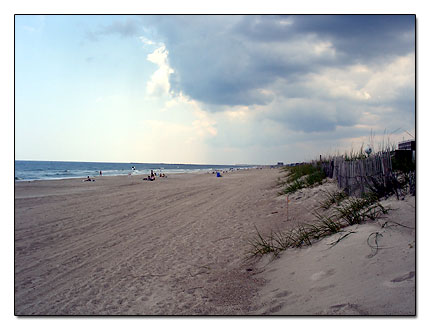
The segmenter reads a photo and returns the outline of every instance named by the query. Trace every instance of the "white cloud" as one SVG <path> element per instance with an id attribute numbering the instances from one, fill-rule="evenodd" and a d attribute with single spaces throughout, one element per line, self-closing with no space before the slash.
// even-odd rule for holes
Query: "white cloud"
<path id="1" fill-rule="evenodd" d="M 413 90 L 413 94 L 414 96 L 415 76 L 415 57 L 413 52 L 412 54 L 397 58 L 389 64 L 381 67 L 378 67 L 371 76 L 369 80 L 363 88 L 367 92 L 375 99 L 380 100 L 391 100 L 396 98 L 399 94 L 401 89 L 410 88 Z"/>
<path id="2" fill-rule="evenodd" d="M 384 49 L 376 44 L 380 39 L 370 40 L 366 31 L 361 33 L 341 25 L 341 30 L 336 31 L 335 19 L 306 20 L 296 17 L 249 17 L 241 23 L 217 24 L 196 21 L 190 30 L 183 21 L 166 20 L 160 29 L 167 46 L 145 38 L 140 40 L 148 46 L 159 46 L 147 59 L 159 67 L 147 85 L 147 94 L 161 96 L 165 101 L 164 110 L 179 110 L 186 106 L 193 116 L 184 132 L 193 141 L 197 138 L 207 146 L 232 150 L 245 147 L 260 152 L 256 145 L 267 147 L 284 148 L 292 141 L 310 141 L 308 148 L 322 150 L 327 146 L 333 147 L 340 139 L 346 144 L 353 140 L 357 142 L 372 129 L 378 130 L 395 126 L 407 128 L 413 123 L 414 107 L 405 113 L 400 110 L 406 101 L 414 100 L 414 53 L 407 55 L 412 48 L 391 43 Z M 168 57 L 177 75 L 170 78 L 172 72 Z M 185 32 L 176 33 L 175 28 L 182 28 Z M 271 148 L 271 157 L 277 157 Z M 408 39 L 413 35 L 410 29 Z M 181 93 L 172 94 L 172 90 Z"/>
<path id="3" fill-rule="evenodd" d="M 333 46 L 331 42 L 327 41 L 328 42 L 320 42 L 322 41 L 313 44 L 313 52 L 317 55 L 329 55 L 334 57 L 336 55 L 336 51 Z"/>
<path id="4" fill-rule="evenodd" d="M 222 114 L 226 115 L 227 118 L 231 120 L 244 120 L 248 118 L 248 117 L 251 113 L 248 106 L 238 106 L 236 108 L 224 111 L 224 113 Z"/>
<path id="5" fill-rule="evenodd" d="M 414 59 L 414 53 L 409 55 L 395 58 L 391 63 L 387 62 L 380 65 L 372 65 L 370 66 L 358 64 L 339 68 L 327 68 L 315 73 L 310 73 L 299 82 L 299 87 L 305 88 L 310 91 L 310 96 L 332 99 L 345 99 L 357 102 L 371 102 L 378 103 L 392 100 L 398 97 L 401 91 L 407 89 L 414 89 L 415 78 Z"/>
<path id="6" fill-rule="evenodd" d="M 324 41 L 313 35 L 306 35 L 306 36 L 292 40 L 288 40 L 284 42 L 280 41 L 264 43 L 255 42 L 251 42 L 249 46 L 253 54 L 260 58 L 267 58 L 276 64 L 287 65 L 291 63 L 300 66 L 304 66 L 309 63 L 326 60 L 327 62 L 336 58 L 336 50 L 333 44 L 329 41 Z"/>
<path id="7" fill-rule="evenodd" d="M 170 85 L 169 76 L 175 71 L 169 66 L 168 59 L 168 52 L 164 44 L 155 50 L 147 56 L 147 60 L 157 65 L 158 69 L 154 72 L 150 79 L 147 83 L 146 88 L 147 93 L 149 96 L 158 97 L 164 96 L 169 94 L 170 90 Z"/>
<path id="8" fill-rule="evenodd" d="M 191 143 L 207 137 L 217 136 L 217 130 L 215 127 L 216 122 L 212 116 L 205 110 L 201 109 L 200 105 L 197 101 L 186 96 L 181 92 L 175 95 L 170 89 L 170 75 L 174 72 L 170 66 L 168 60 L 168 51 L 164 44 L 160 43 L 141 37 L 140 39 L 146 44 L 152 45 L 159 44 L 162 45 L 147 56 L 147 60 L 157 65 L 158 69 L 152 75 L 146 86 L 147 94 L 153 97 L 159 97 L 165 100 L 163 111 L 177 108 L 181 109 L 184 107 L 190 110 L 194 119 L 189 127 L 181 124 L 169 124 L 167 127 L 169 133 L 173 133 L 173 130 L 178 130 L 185 139 L 180 142 Z M 161 123 L 159 121 L 154 123 Z"/>
<path id="9" fill-rule="evenodd" d="M 139 37 L 139 39 L 146 45 L 156 45 L 157 43 L 143 36 Z"/>

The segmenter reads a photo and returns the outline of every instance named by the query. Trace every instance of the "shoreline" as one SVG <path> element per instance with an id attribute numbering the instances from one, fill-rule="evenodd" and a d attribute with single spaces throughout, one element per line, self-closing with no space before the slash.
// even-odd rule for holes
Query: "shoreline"
<path id="1" fill-rule="evenodd" d="M 199 170 L 189 171 L 191 170 L 185 171 L 168 171 L 167 176 L 171 175 L 190 174 L 210 174 L 214 173 L 218 171 L 225 172 L 234 172 L 242 170 L 246 170 L 268 168 L 274 168 L 276 167 L 264 166 L 257 166 L 253 167 L 242 167 L 226 169 Z M 65 180 L 84 179 L 91 175 L 85 175 L 87 176 L 64 177 L 55 178 L 35 179 L 14 179 L 15 183 L 25 182 L 46 181 L 60 181 Z M 96 178 L 113 177 L 139 177 L 139 176 L 143 177 L 149 174 L 149 172 L 145 173 L 141 173 L 128 175 L 124 174 L 106 175 L 99 175 L 91 176 L 91 178 L 98 179 Z"/>

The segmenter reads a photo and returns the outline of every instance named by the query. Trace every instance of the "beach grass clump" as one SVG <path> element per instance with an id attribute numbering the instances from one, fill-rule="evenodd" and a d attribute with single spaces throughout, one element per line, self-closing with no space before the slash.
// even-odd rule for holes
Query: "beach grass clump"
<path id="1" fill-rule="evenodd" d="M 253 240 L 249 242 L 252 248 L 249 253 L 249 257 L 256 257 L 266 255 L 271 253 L 275 256 L 278 256 L 280 252 L 284 251 L 290 248 L 299 248 L 303 246 L 311 246 L 314 242 L 332 234 L 339 232 L 341 228 L 341 224 L 329 217 L 320 216 L 322 217 L 318 217 L 318 222 L 310 224 L 301 224 L 288 231 L 283 232 L 279 231 L 272 232 L 267 236 L 262 236 L 256 227 L 257 237 Z"/>
<path id="2" fill-rule="evenodd" d="M 297 179 L 291 183 L 287 184 L 279 193 L 280 194 L 289 194 L 294 193 L 299 190 L 304 188 L 305 186 L 304 182 L 300 180 Z"/>
<path id="3" fill-rule="evenodd" d="M 323 190 L 323 191 L 326 195 L 327 198 L 324 201 L 320 202 L 320 207 L 324 210 L 328 210 L 331 206 L 336 205 L 340 205 L 340 203 L 348 197 L 346 193 L 343 191 L 339 191 L 339 190 L 332 192 L 328 192 L 327 190 Z"/>
<path id="4" fill-rule="evenodd" d="M 325 172 L 322 170 L 318 168 L 314 171 L 314 172 L 306 176 L 305 181 L 305 182 L 308 187 L 312 187 L 318 184 L 321 184 L 323 179 L 327 178 L 326 177 Z"/>
<path id="5" fill-rule="evenodd" d="M 254 240 L 250 241 L 250 245 L 252 246 L 252 249 L 250 253 L 251 256 L 260 256 L 272 253 L 275 255 L 277 255 L 279 251 L 279 247 L 276 246 L 274 242 L 275 238 L 272 232 L 270 236 L 262 236 L 257 228 L 255 227 L 256 228 L 257 236 Z"/>
<path id="6" fill-rule="evenodd" d="M 287 180 L 278 184 L 284 187 L 279 193 L 280 195 L 286 194 L 290 194 L 295 192 L 303 188 L 308 187 L 312 187 L 321 184 L 326 177 L 325 173 L 318 165 L 312 164 L 302 164 L 294 166 L 289 166 L 285 167 L 288 172 Z"/>
<path id="7" fill-rule="evenodd" d="M 288 172 L 288 183 L 290 183 L 303 177 L 304 176 L 309 175 L 317 171 L 317 168 L 311 164 L 303 163 L 305 164 L 301 164 L 293 166 L 289 166 L 285 167 Z"/>
<path id="8" fill-rule="evenodd" d="M 317 223 L 316 223 L 318 231 L 317 231 L 320 235 L 320 237 L 324 237 L 338 232 L 342 229 L 342 224 L 337 220 L 332 217 L 321 215 L 319 212 L 315 211 L 314 214 L 317 220 Z"/>
<path id="9" fill-rule="evenodd" d="M 256 227 L 257 236 L 254 240 L 250 241 L 251 247 L 249 254 L 250 257 L 258 257 L 272 253 L 276 257 L 281 252 L 291 248 L 298 248 L 304 246 L 310 246 L 315 242 L 333 234 L 342 232 L 344 227 L 365 222 L 368 219 L 373 220 L 377 219 L 380 215 L 388 213 L 389 209 L 382 206 L 374 192 L 360 198 L 352 197 L 347 197 L 343 199 L 343 195 L 338 195 L 339 199 L 339 205 L 334 201 L 331 206 L 333 208 L 330 215 L 325 215 L 316 210 L 313 213 L 316 219 L 313 223 L 300 224 L 288 231 L 271 231 L 270 236 L 262 236 Z M 340 239 L 344 238 L 352 232 L 350 232 Z"/>
<path id="10" fill-rule="evenodd" d="M 361 198 L 349 197 L 345 200 L 338 206 L 333 207 L 334 212 L 333 217 L 338 220 L 343 220 L 349 225 L 360 224 L 366 221 L 367 219 L 374 220 L 382 214 L 385 214 L 390 210 L 383 207 L 378 200 L 377 196 L 371 193 L 366 195 Z"/>
<path id="11" fill-rule="evenodd" d="M 332 234 L 337 233 L 341 230 L 342 224 L 331 217 L 324 216 L 315 210 L 314 214 L 317 220 L 313 223 L 300 224 L 288 231 L 271 231 L 270 235 L 266 236 L 261 235 L 257 228 L 256 229 L 257 235 L 255 239 L 249 242 L 252 248 L 249 253 L 250 257 L 256 257 L 272 253 L 275 257 L 281 252 L 291 248 L 299 248 L 303 246 L 311 246 L 314 242 Z"/>
<path id="12" fill-rule="evenodd" d="M 394 194 L 398 195 L 398 182 L 391 178 L 386 179 L 380 175 L 378 176 L 374 176 L 368 177 L 368 181 L 366 185 L 370 192 L 377 196 L 378 198 L 387 197 L 390 195 Z"/>
<path id="13" fill-rule="evenodd" d="M 360 148 L 358 151 L 357 151 L 352 148 L 351 151 L 347 152 L 344 153 L 344 156 L 343 156 L 346 161 L 351 161 L 360 160 L 368 158 L 368 155 L 365 153 L 363 144 Z"/>
<path id="14" fill-rule="evenodd" d="M 395 172 L 390 175 L 386 178 L 381 175 L 371 176 L 367 178 L 366 186 L 370 192 L 368 193 L 373 193 L 376 197 L 381 198 L 386 198 L 392 195 L 396 195 L 399 200 L 400 195 L 405 196 L 410 190 L 410 186 L 412 182 L 410 182 L 410 176 L 416 173 Z"/>

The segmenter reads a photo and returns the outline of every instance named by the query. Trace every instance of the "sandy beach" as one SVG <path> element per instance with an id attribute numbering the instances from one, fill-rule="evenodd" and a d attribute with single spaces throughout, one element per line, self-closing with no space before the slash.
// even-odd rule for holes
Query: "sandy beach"
<path id="1" fill-rule="evenodd" d="M 279 222 L 280 216 L 276 213 L 280 206 L 274 186 L 277 170 L 235 171 L 218 178 L 211 174 L 190 174 L 170 175 L 152 182 L 143 181 L 141 177 L 98 177 L 95 182 L 84 182 L 80 179 L 16 183 L 15 212 L 15 311 L 17 315 L 59 315 L 78 314 L 82 315 L 139 314 L 149 315 L 166 314 L 244 314 L 249 312 L 250 301 L 256 290 L 258 280 L 251 278 L 244 260 L 248 239 L 255 234 L 254 224 L 263 230 Z"/>
<path id="2" fill-rule="evenodd" d="M 394 208 L 386 218 L 352 228 L 352 234 L 331 248 L 329 244 L 339 238 L 338 234 L 305 248 L 286 251 L 277 260 L 267 256 L 259 260 L 245 259 L 250 248 L 249 241 L 256 236 L 256 227 L 262 234 L 277 229 L 287 229 L 301 222 L 310 222 L 314 217 L 308 212 L 316 205 L 323 194 L 319 188 L 305 189 L 290 196 L 288 216 L 284 198 L 277 195 L 276 181 L 281 174 L 278 169 L 265 168 L 227 172 L 220 179 L 211 174 L 176 174 L 150 182 L 135 176 L 97 177 L 95 182 L 84 182 L 80 179 L 25 182 L 15 182 L 15 315 L 257 315 L 268 314 L 291 315 L 353 315 L 414 315 L 415 308 L 415 198 L 407 196 L 403 202 L 392 198 L 382 204 Z M 366 240 L 374 231 L 382 234 L 379 250 L 374 255 Z M 321 188 L 334 188 L 336 184 L 330 181 Z"/>

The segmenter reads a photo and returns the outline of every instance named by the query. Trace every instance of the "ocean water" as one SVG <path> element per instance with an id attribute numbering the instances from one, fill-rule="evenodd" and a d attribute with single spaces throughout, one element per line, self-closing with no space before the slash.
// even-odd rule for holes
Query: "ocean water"
<path id="1" fill-rule="evenodd" d="M 143 163 L 113 163 L 91 162 L 72 162 L 50 161 L 33 161 L 15 160 L 15 180 L 18 181 L 44 180 L 55 179 L 78 178 L 90 176 L 91 177 L 98 176 L 100 171 L 102 171 L 102 175 L 106 176 L 129 175 L 127 174 L 138 175 L 148 175 L 152 169 L 154 172 L 167 174 L 178 173 L 207 172 L 212 172 L 216 170 L 225 170 L 246 168 L 250 168 L 255 166 L 241 165 L 208 165 L 186 164 Z"/>

